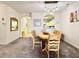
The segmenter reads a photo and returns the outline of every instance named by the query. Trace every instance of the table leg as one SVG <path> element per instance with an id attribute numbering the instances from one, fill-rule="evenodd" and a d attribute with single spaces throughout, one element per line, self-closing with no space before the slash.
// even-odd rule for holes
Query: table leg
<path id="1" fill-rule="evenodd" d="M 45 41 L 42 41 L 42 49 L 46 48 L 45 47 Z"/>

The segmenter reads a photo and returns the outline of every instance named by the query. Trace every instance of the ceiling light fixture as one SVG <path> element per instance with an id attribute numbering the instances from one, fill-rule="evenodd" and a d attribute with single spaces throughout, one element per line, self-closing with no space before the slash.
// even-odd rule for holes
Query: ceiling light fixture
<path id="1" fill-rule="evenodd" d="M 57 6 L 52 9 L 51 10 L 52 5 L 51 7 L 46 3 L 53 3 L 51 1 L 49 2 L 46 1 L 45 4 L 45 8 L 44 9 L 45 13 L 53 14 L 54 12 L 58 11 L 58 7 Z M 49 9 L 49 7 L 50 7 L 50 8 Z"/>
<path id="2" fill-rule="evenodd" d="M 58 3 L 58 1 L 45 1 L 45 4 L 56 3 Z"/>

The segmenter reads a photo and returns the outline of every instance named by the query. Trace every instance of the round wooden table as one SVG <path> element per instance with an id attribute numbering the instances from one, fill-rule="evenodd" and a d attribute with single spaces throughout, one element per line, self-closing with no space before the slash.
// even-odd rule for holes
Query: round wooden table
<path id="1" fill-rule="evenodd" d="M 45 33 L 41 32 L 39 36 L 40 40 L 41 38 L 42 44 L 42 49 L 44 49 L 45 48 L 45 44 L 47 41 L 49 37 L 49 33 Z"/>

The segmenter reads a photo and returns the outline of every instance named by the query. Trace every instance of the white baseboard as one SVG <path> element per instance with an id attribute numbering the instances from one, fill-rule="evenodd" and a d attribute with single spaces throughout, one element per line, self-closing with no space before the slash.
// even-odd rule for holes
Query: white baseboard
<path id="1" fill-rule="evenodd" d="M 78 49 L 79 49 L 79 46 L 75 44 L 74 44 L 71 42 L 67 40 L 63 40 L 68 43 L 74 47 Z"/>

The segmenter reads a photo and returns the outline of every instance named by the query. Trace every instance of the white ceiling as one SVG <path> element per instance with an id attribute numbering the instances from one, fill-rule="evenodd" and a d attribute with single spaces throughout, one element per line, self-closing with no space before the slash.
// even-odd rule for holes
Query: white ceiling
<path id="1" fill-rule="evenodd" d="M 68 2 L 64 1 L 56 3 L 50 4 L 45 5 L 44 1 L 2 1 L 4 2 L 0 2 L 1 3 L 7 4 L 8 5 L 13 8 L 17 11 L 21 13 L 32 12 L 41 12 L 45 11 L 45 7 L 48 9 L 52 10 L 56 10 L 56 8 L 58 8 L 57 11 L 61 10 L 66 7 L 67 4 L 70 4 L 74 2 L 66 1 Z"/>

